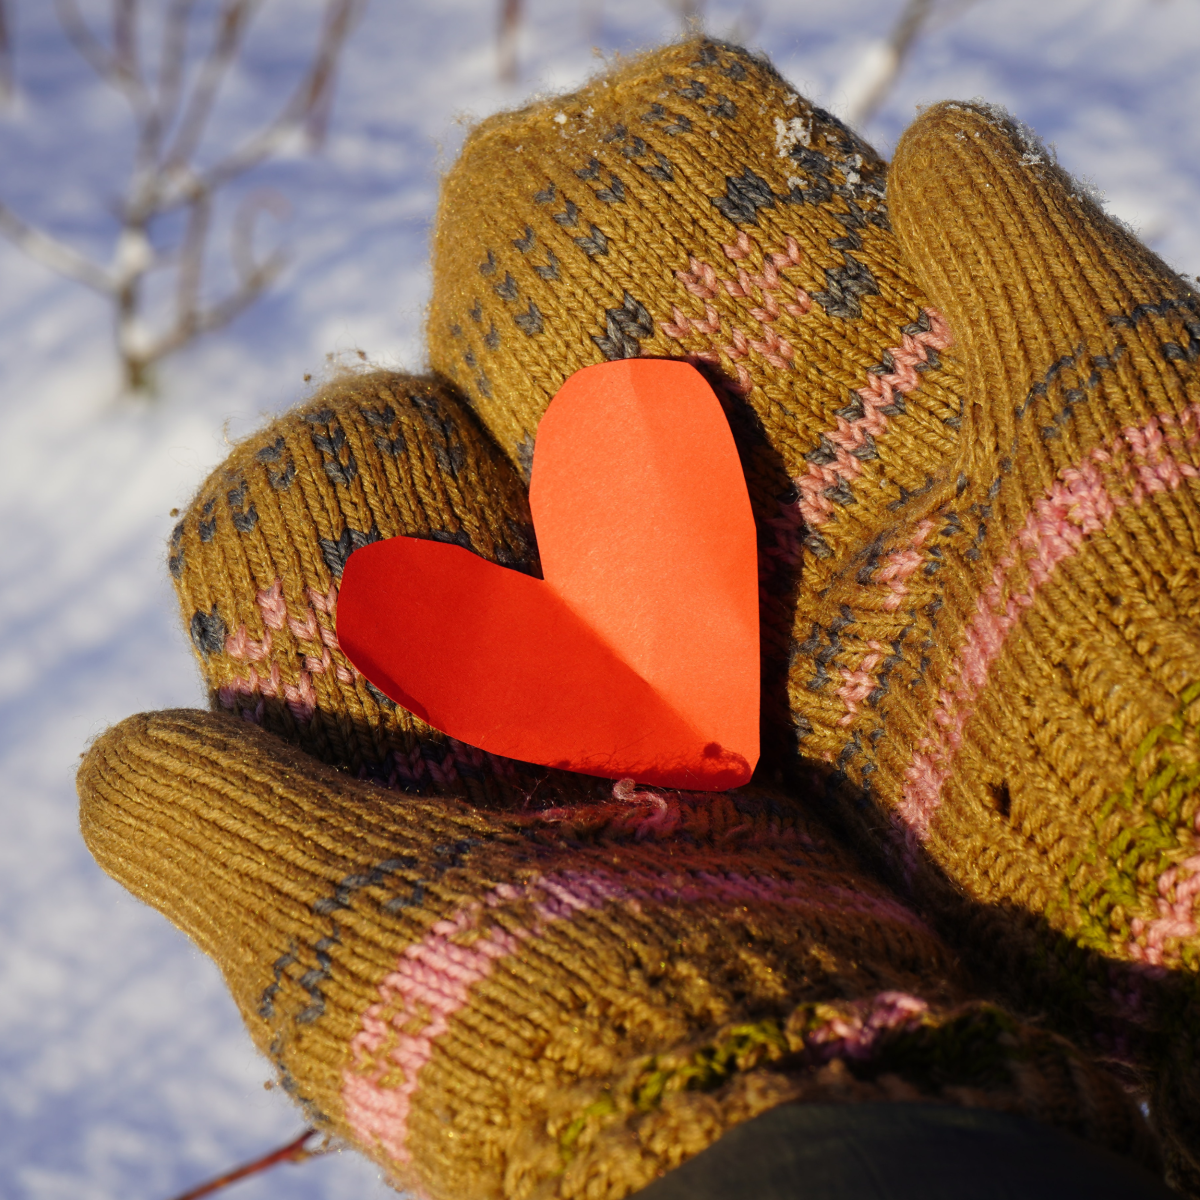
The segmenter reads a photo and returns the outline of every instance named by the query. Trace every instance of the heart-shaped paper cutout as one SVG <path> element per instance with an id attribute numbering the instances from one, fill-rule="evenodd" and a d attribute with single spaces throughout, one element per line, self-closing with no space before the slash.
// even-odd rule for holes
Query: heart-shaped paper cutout
<path id="1" fill-rule="evenodd" d="M 361 547 L 347 561 L 338 600 L 337 631 L 342 649 L 368 680 L 423 721 L 461 741 L 513 759 L 680 789 L 724 790 L 747 782 L 758 758 L 759 654 L 756 537 L 749 500 L 734 442 L 718 400 L 700 374 L 688 364 L 659 360 L 625 360 L 581 369 L 564 384 L 539 423 L 529 496 L 544 580 L 493 564 L 458 546 L 401 536 Z"/>

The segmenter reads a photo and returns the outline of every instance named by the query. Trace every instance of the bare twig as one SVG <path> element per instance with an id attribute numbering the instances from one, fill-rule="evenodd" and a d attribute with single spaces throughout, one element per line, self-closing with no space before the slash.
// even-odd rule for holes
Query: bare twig
<path id="1" fill-rule="evenodd" d="M 844 104 L 845 119 L 852 126 L 862 126 L 875 114 L 893 87 L 911 48 L 931 15 L 933 5 L 932 0 L 908 0 L 887 39 L 872 46 L 843 86 L 848 94 Z"/>
<path id="2" fill-rule="evenodd" d="M 753 41 L 762 25 L 763 17 L 762 4 L 757 0 L 745 4 L 726 35 L 728 40 L 736 44 L 743 45 Z"/>
<path id="3" fill-rule="evenodd" d="M 138 59 L 138 49 L 136 39 L 137 0 L 115 0 L 113 18 L 113 58 L 118 70 L 131 78 L 139 78 Z"/>
<path id="4" fill-rule="evenodd" d="M 345 40 L 365 5 L 365 0 L 327 0 L 327 17 L 318 51 L 311 66 L 275 119 L 231 153 L 201 173 L 182 163 L 169 165 L 168 190 L 161 200 L 162 212 L 189 204 L 202 192 L 215 190 L 269 158 L 300 137 L 307 137 L 312 145 L 318 144 L 323 133 L 323 119 L 320 114 L 326 110 L 331 95 L 337 61 Z"/>
<path id="5" fill-rule="evenodd" d="M 163 169 L 168 177 L 177 172 L 195 155 L 203 135 L 221 84 L 242 45 L 249 23 L 261 0 L 225 0 L 216 19 L 217 32 L 209 51 L 202 63 L 181 118 L 176 136 L 170 148 L 163 155 Z"/>
<path id="6" fill-rule="evenodd" d="M 178 1196 L 174 1200 L 199 1200 L 240 1180 L 259 1173 L 284 1162 L 299 1163 L 324 1151 L 310 1148 L 309 1144 L 317 1131 L 310 1127 L 290 1143 L 208 1181 Z"/>
<path id="7" fill-rule="evenodd" d="M 583 6 L 584 18 L 583 22 L 587 40 L 594 44 L 599 40 L 603 28 L 604 14 L 604 0 L 583 0 Z"/>
<path id="8" fill-rule="evenodd" d="M 86 21 L 76 0 L 54 0 L 61 25 L 71 44 L 103 81 L 123 94 L 130 104 L 137 149 L 128 185 L 116 208 L 121 227 L 109 266 L 101 265 L 25 221 L 0 203 L 0 232 L 39 262 L 108 296 L 114 305 L 115 335 L 128 391 L 148 392 L 153 365 L 198 336 L 228 323 L 262 293 L 281 272 L 286 258 L 278 250 L 259 262 L 253 254 L 253 233 L 259 213 L 284 214 L 282 199 L 259 192 L 242 204 L 234 221 L 232 253 L 238 284 L 226 296 L 206 303 L 202 300 L 204 266 L 216 195 L 232 181 L 292 145 L 315 148 L 324 138 L 339 56 L 367 0 L 324 0 L 324 22 L 311 60 L 276 114 L 244 140 L 205 166 L 196 164 L 222 87 L 244 49 L 248 28 L 264 0 L 219 0 L 210 45 L 190 71 L 188 47 L 201 5 L 195 0 L 167 0 L 156 70 L 148 71 L 141 58 L 141 0 L 110 0 L 111 34 L 106 42 Z M 174 314 L 165 325 L 146 320 L 146 283 L 153 271 L 176 270 Z M 183 216 L 183 235 L 176 246 L 163 246 L 156 237 L 160 220 L 175 212 Z M 5 47 L 4 0 L 0 0 L 0 59 Z"/>
<path id="9" fill-rule="evenodd" d="M 365 6 L 366 0 L 340 0 L 326 9 L 326 20 L 318 48 L 318 54 L 297 95 L 304 116 L 306 131 L 311 147 L 322 145 L 326 133 L 336 71 L 336 63 L 345 42 Z"/>
<path id="10" fill-rule="evenodd" d="M 685 35 L 699 32 L 703 25 L 704 7 L 704 0 L 667 0 L 668 7 L 674 10 L 680 19 L 681 30 Z"/>
<path id="11" fill-rule="evenodd" d="M 113 281 L 110 273 L 62 242 L 27 223 L 5 206 L 0 205 L 0 231 L 31 257 L 59 273 L 105 294 L 112 293 Z"/>
<path id="12" fill-rule="evenodd" d="M 7 99 L 12 96 L 14 89 L 12 53 L 12 37 L 9 5 L 8 0 L 0 0 L 0 98 Z"/>
<path id="13" fill-rule="evenodd" d="M 937 19 L 943 24 L 954 19 L 973 4 L 976 0 L 907 0 L 888 36 L 872 44 L 843 80 L 840 86 L 843 115 L 851 126 L 862 127 L 877 113 L 892 91 L 916 43 Z"/>
<path id="14" fill-rule="evenodd" d="M 153 147 L 156 154 L 166 129 L 176 121 L 181 97 L 191 12 L 197 0 L 172 0 L 163 22 L 163 33 L 158 65 L 158 103 L 155 109 Z"/>
<path id="15" fill-rule="evenodd" d="M 148 100 L 140 79 L 130 69 L 131 64 L 128 56 L 123 58 L 120 49 L 114 41 L 114 49 L 107 47 L 89 26 L 79 10 L 77 0 L 55 0 L 56 9 L 61 26 L 76 50 L 102 79 L 124 93 L 137 110 L 144 107 Z M 112 0 L 114 7 L 114 37 L 119 36 L 121 21 L 118 11 L 127 0 Z"/>
<path id="16" fill-rule="evenodd" d="M 517 45 L 523 0 L 501 0 L 497 39 L 498 69 L 501 81 L 508 84 L 515 84 L 518 76 Z"/>

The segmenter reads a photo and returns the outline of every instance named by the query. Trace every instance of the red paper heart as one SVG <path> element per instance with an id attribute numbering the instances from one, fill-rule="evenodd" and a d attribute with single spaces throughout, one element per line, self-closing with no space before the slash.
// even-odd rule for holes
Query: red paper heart
<path id="1" fill-rule="evenodd" d="M 529 499 L 544 575 L 542 580 L 493 564 L 458 546 L 402 536 L 359 548 L 347 561 L 339 595 L 337 629 L 341 647 L 366 678 L 412 713 L 458 740 L 507 757 L 597 775 L 677 788 L 720 790 L 746 783 L 758 758 L 759 675 L 757 561 L 754 522 L 736 449 L 718 400 L 698 372 L 687 364 L 660 360 L 626 360 L 583 369 L 566 381 L 539 424 Z"/>

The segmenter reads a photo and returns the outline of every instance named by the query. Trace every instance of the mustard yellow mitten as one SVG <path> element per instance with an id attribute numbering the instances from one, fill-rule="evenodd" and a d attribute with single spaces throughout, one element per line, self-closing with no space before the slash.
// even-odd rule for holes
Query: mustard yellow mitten
<path id="1" fill-rule="evenodd" d="M 1152 1164 L 1156 1152 L 1137 1108 L 1109 1074 L 1064 1040 L 975 997 L 944 942 L 851 859 L 795 799 L 754 787 L 719 795 L 646 790 L 490 762 L 416 724 L 369 690 L 326 635 L 336 613 L 339 566 L 363 539 L 395 531 L 459 538 L 493 559 L 527 563 L 520 480 L 447 386 L 381 373 L 334 385 L 235 450 L 191 505 L 169 553 L 216 709 L 135 715 L 97 739 L 79 771 L 82 832 L 99 863 L 135 894 L 159 908 L 219 963 L 252 1036 L 311 1120 L 371 1154 L 398 1184 L 439 1200 L 601 1197 L 620 1200 L 713 1143 L 727 1130 L 783 1103 L 923 1100 L 1026 1114 Z"/>
<path id="2" fill-rule="evenodd" d="M 885 164 L 853 134 L 792 91 L 765 62 L 735 47 L 699 38 L 620 64 L 579 92 L 483 121 L 444 181 L 436 234 L 429 339 L 434 366 L 455 378 L 510 460 L 527 467 L 539 416 L 566 375 L 584 364 L 637 354 L 687 357 L 712 374 L 739 440 L 761 537 L 764 768 L 815 765 L 840 818 L 916 892 L 997 987 L 1127 1066 L 1140 1089 L 1158 1088 L 1160 1120 L 1200 1146 L 1190 990 L 1195 954 L 1197 707 L 1193 370 L 1200 334 L 1192 291 L 1094 207 L 1027 134 L 972 106 L 931 110 L 903 140 L 885 195 Z"/>
<path id="3" fill-rule="evenodd" d="M 737 47 L 698 37 L 619 64 L 574 95 L 551 98 L 481 122 L 444 180 L 435 231 L 428 341 L 433 368 L 456 382 L 508 458 L 528 473 L 539 417 L 568 375 L 589 364 L 637 356 L 687 358 L 706 372 L 724 398 L 743 460 L 759 534 L 765 765 L 790 764 L 809 721 L 786 693 L 809 680 L 808 668 L 794 664 L 798 646 L 814 638 L 805 599 L 822 591 L 838 565 L 895 521 L 895 508 L 923 488 L 958 442 L 962 383 L 951 355 L 951 330 L 900 255 L 885 203 L 885 164 L 862 139 L 796 93 L 766 62 Z M 858 697 L 859 683 L 836 678 L 830 687 Z M 817 655 L 833 653 L 822 639 Z"/>
<path id="4" fill-rule="evenodd" d="M 927 110 L 903 136 L 891 168 L 888 202 L 904 256 L 957 334 L 966 403 L 961 446 L 893 515 L 894 523 L 850 560 L 819 601 L 791 700 L 813 726 L 803 750 L 828 764 L 840 810 L 895 866 L 965 953 L 1019 1002 L 1129 1065 L 1153 1096 L 1153 1117 L 1171 1137 L 1176 1181 L 1196 1189 L 1200 1180 L 1200 1024 L 1197 1011 L 1200 764 L 1200 297 L 1101 210 L 1021 126 L 985 105 L 946 103 Z"/>
<path id="5" fill-rule="evenodd" d="M 335 618 L 338 589 L 347 557 L 359 547 L 390 536 L 415 536 L 459 545 L 514 570 L 537 571 L 538 557 L 524 484 L 509 462 L 497 454 L 459 395 L 436 379 L 380 371 L 343 378 L 238 447 L 207 481 L 171 535 L 168 565 L 213 708 L 247 718 L 320 758 L 390 787 L 419 792 L 445 791 L 484 805 L 524 804 L 532 793 L 543 806 L 558 797 L 605 794 L 612 785 L 491 755 L 448 738 L 398 706 L 361 676 L 338 647 Z"/>

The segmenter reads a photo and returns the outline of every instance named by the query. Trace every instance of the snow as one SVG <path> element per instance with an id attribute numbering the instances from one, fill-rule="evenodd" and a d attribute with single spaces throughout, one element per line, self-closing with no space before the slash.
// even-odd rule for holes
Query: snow
<path id="1" fill-rule="evenodd" d="M 270 294 L 229 329 L 195 344 L 166 365 L 156 405 L 119 404 L 104 302 L 0 243 L 0 527 L 6 533 L 0 604 L 0 1191 L 16 1200 L 133 1200 L 165 1197 L 294 1136 L 302 1124 L 251 1047 L 214 967 L 156 913 L 131 899 L 92 864 L 76 829 L 73 770 L 89 738 L 133 710 L 204 703 L 198 675 L 178 623 L 163 558 L 172 517 L 234 440 L 306 394 L 305 373 L 325 370 L 326 356 L 364 351 L 373 362 L 420 368 L 428 232 L 439 170 L 451 161 L 469 120 L 532 95 L 573 87 L 603 66 L 591 50 L 628 53 L 674 35 L 680 22 L 673 8 L 640 0 L 530 0 L 519 42 L 521 82 L 511 90 L 495 81 L 495 0 L 375 0 L 348 46 L 326 149 L 314 159 L 294 153 L 258 172 L 244 187 L 274 186 L 288 198 L 292 217 L 268 232 L 291 247 L 290 267 Z M 1185 0 L 995 0 L 945 4 L 866 133 L 887 154 L 919 103 L 979 96 L 1006 106 L 1054 146 L 1063 165 L 1107 193 L 1109 207 L 1182 272 L 1200 272 L 1200 234 L 1192 218 L 1200 192 L 1199 8 Z M 0 197 L 77 247 L 108 261 L 116 230 L 105 204 L 120 186 L 128 140 L 122 101 L 99 85 L 62 39 L 49 4 L 15 6 L 19 100 L 0 114 Z M 709 31 L 763 48 L 799 90 L 835 110 L 851 102 L 901 6 L 898 0 L 713 2 L 704 11 Z M 263 6 L 250 58 L 215 117 L 215 143 L 254 115 L 303 59 L 319 4 L 314 0 L 276 0 Z M 238 1197 L 373 1197 L 391 1194 L 365 1159 L 343 1152 L 239 1185 Z"/>

